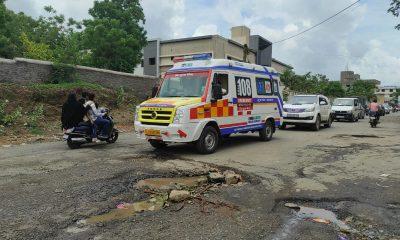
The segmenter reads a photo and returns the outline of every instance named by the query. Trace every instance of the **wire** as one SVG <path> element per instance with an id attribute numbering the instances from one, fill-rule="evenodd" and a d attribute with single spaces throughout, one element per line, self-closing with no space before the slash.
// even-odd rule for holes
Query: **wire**
<path id="1" fill-rule="evenodd" d="M 358 0 L 355 2 L 343 9 L 331 16 L 322 21 L 315 25 L 300 32 L 296 34 L 286 38 L 280 40 L 275 42 L 273 42 L 273 44 L 280 43 L 296 37 L 313 29 L 323 24 L 333 18 L 337 16 L 355 5 L 361 1 L 362 0 Z"/>

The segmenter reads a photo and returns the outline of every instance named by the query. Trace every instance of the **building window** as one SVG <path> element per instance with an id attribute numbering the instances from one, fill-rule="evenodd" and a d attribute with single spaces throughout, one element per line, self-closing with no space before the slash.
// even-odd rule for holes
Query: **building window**
<path id="1" fill-rule="evenodd" d="M 385 92 L 385 89 L 382 89 L 382 92 Z"/>
<path id="2" fill-rule="evenodd" d="M 393 92 L 393 89 L 390 89 L 390 92 Z"/>
<path id="3" fill-rule="evenodd" d="M 154 58 L 149 58 L 149 65 L 155 65 L 156 63 L 156 59 Z"/>
<path id="4" fill-rule="evenodd" d="M 141 67 L 144 67 L 144 60 L 142 58 L 141 63 Z"/>

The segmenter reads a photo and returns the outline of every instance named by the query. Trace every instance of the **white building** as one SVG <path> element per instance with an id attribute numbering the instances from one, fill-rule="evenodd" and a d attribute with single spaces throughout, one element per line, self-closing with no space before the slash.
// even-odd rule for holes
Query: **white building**
<path id="1" fill-rule="evenodd" d="M 400 91 L 400 87 L 396 86 L 378 86 L 378 87 L 375 93 L 377 96 L 379 104 L 380 103 L 388 102 L 392 101 L 394 96 L 397 91 Z"/>

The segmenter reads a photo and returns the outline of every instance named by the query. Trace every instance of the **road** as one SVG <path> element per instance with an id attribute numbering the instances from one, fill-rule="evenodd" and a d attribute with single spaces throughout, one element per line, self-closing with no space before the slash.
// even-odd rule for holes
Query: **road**
<path id="1" fill-rule="evenodd" d="M 366 119 L 356 123 L 335 122 L 332 128 L 314 132 L 300 128 L 291 128 L 277 131 L 272 142 L 258 142 L 255 134 L 233 136 L 225 141 L 216 154 L 199 156 L 191 145 L 173 145 L 162 151 L 155 151 L 146 143 L 136 139 L 132 134 L 123 134 L 117 144 L 88 146 L 78 150 L 69 150 L 64 142 L 42 143 L 0 149 L 0 239 L 7 239 L 312 239 L 337 239 L 341 233 L 334 221 L 329 224 L 306 221 L 295 211 L 283 206 L 288 202 L 308 207 L 329 210 L 351 227 L 351 233 L 347 233 L 348 239 L 400 239 L 400 120 L 400 114 L 392 114 L 383 118 L 378 128 L 370 128 Z M 244 178 L 244 184 L 239 186 L 221 186 L 204 194 L 211 199 L 219 199 L 239 206 L 239 211 L 220 207 L 209 207 L 205 212 L 202 203 L 190 202 L 180 207 L 176 203 L 159 211 L 146 211 L 127 218 L 94 225 L 76 227 L 79 220 L 110 211 L 120 202 L 132 202 L 146 199 L 148 195 L 134 186 L 139 180 L 154 177 L 166 177 L 205 174 L 212 167 L 223 170 L 228 168 L 241 173 Z M 324 217 L 318 211 L 311 218 Z"/>

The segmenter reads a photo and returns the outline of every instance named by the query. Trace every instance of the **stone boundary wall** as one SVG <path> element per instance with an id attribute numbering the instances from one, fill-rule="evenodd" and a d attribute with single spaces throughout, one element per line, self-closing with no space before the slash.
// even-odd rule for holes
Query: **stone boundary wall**
<path id="1" fill-rule="evenodd" d="M 81 66 L 76 66 L 76 73 L 81 80 L 102 85 L 111 88 L 120 88 L 121 86 L 134 93 L 137 98 L 144 99 L 150 95 L 152 86 L 160 79 L 152 76 L 138 76 L 133 74 L 114 71 Z M 16 58 L 13 60 L 0 58 L 0 82 L 9 82 L 21 84 L 38 83 L 47 81 L 51 76 L 51 70 L 52 62 L 51 62 L 20 58 Z"/>

